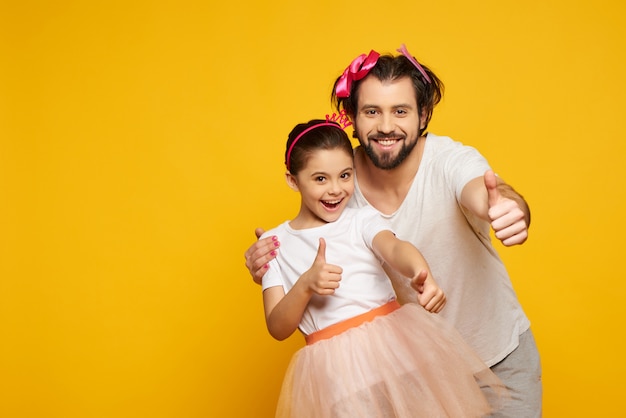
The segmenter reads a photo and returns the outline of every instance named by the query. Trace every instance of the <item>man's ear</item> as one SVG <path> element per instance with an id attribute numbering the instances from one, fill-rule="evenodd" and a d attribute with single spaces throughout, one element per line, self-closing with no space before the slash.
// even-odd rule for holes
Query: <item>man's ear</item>
<path id="1" fill-rule="evenodd" d="M 297 183 L 297 179 L 289 172 L 286 172 L 285 175 L 288 186 L 293 190 L 297 192 L 299 192 L 299 188 Z"/>
<path id="2" fill-rule="evenodd" d="M 420 125 L 420 131 L 424 129 L 426 124 L 427 117 L 428 115 L 426 109 L 422 109 L 421 112 L 419 121 Z"/>
<path id="3" fill-rule="evenodd" d="M 356 139 L 358 139 L 358 136 L 356 127 L 356 123 L 354 115 L 348 115 L 348 118 L 352 124 L 351 126 L 352 128 L 352 137 Z"/>

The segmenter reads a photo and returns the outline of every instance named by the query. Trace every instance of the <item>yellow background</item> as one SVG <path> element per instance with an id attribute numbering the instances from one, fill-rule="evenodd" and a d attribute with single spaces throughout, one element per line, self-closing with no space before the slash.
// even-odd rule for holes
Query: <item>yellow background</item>
<path id="1" fill-rule="evenodd" d="M 272 341 L 265 328 L 259 287 L 253 284 L 244 267 L 243 251 L 254 241 L 254 226 L 272 227 L 295 214 L 299 199 L 284 185 L 282 159 L 285 136 L 295 123 L 325 115 L 330 109 L 328 98 L 333 81 L 356 55 L 369 51 L 392 52 L 402 43 L 440 76 L 448 91 L 436 111 L 429 130 L 477 146 L 500 175 L 524 194 L 534 211 L 530 239 L 523 247 L 499 248 L 535 332 L 543 363 L 545 417 L 624 416 L 625 369 L 623 336 L 626 313 L 624 261 L 625 215 L 626 7 L 620 0 L 571 1 L 559 0 L 500 1 L 348 2 L 319 0 L 254 2 L 176 1 L 57 1 L 1 2 L 0 17 L 0 417 L 270 417 L 286 364 L 303 339 L 297 334 L 285 342 Z"/>

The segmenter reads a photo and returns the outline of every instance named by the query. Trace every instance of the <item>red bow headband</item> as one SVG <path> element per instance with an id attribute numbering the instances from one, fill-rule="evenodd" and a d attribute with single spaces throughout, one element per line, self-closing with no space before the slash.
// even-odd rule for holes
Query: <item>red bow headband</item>
<path id="1" fill-rule="evenodd" d="M 380 54 L 373 50 L 372 49 L 368 55 L 363 54 L 355 58 L 345 70 L 337 83 L 336 92 L 337 97 L 346 98 L 350 96 L 352 82 L 364 78 L 374 66 L 379 58 Z"/>
<path id="2" fill-rule="evenodd" d="M 350 96 L 352 83 L 365 77 L 376 64 L 380 56 L 381 55 L 372 49 L 368 55 L 362 54 L 355 58 L 351 63 L 344 71 L 337 83 L 335 92 L 337 97 L 342 98 L 346 98 Z M 409 52 L 403 43 L 397 51 L 403 54 L 418 70 L 422 75 L 427 83 L 431 84 L 431 79 L 423 68 Z"/>

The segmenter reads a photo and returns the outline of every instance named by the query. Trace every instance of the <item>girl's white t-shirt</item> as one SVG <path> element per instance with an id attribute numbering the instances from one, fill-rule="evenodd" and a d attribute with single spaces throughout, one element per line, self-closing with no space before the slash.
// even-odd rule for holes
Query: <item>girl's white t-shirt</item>
<path id="1" fill-rule="evenodd" d="M 328 296 L 313 295 L 300 323 L 300 330 L 307 335 L 328 326 L 378 307 L 394 299 L 395 295 L 390 281 L 382 267 L 382 262 L 372 251 L 372 240 L 382 230 L 392 230 L 389 222 L 382 218 L 379 213 L 372 208 L 366 207 L 359 209 L 347 207 L 337 221 L 315 228 L 296 230 L 290 227 L 288 221 L 265 233 L 263 237 L 277 235 L 281 244 L 276 258 L 269 262 L 269 269 L 264 276 L 262 282 L 263 290 L 275 286 L 283 286 L 286 293 L 290 290 L 303 273 L 310 269 L 317 254 L 320 236 L 326 240 L 326 262 L 343 268 L 341 283 L 334 295 Z"/>

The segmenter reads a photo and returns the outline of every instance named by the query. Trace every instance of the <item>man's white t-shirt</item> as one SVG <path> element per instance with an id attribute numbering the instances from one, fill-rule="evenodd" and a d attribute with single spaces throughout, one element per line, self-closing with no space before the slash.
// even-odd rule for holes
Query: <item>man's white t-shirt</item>
<path id="1" fill-rule="evenodd" d="M 403 203 L 395 213 L 383 216 L 389 220 L 398 238 L 411 242 L 423 253 L 437 282 L 446 293 L 447 303 L 440 315 L 451 322 L 487 365 L 492 366 L 506 357 L 519 344 L 519 335 L 531 326 L 519 303 L 506 270 L 491 242 L 489 222 L 473 217 L 463 209 L 459 203 L 463 187 L 471 180 L 482 176 L 490 167 L 477 150 L 446 137 L 428 134 L 418 172 Z M 405 279 L 392 278 L 400 302 L 416 301 L 416 294 Z M 349 204 L 357 207 L 370 206 L 358 187 L 358 171 L 355 180 L 355 193 Z"/>

